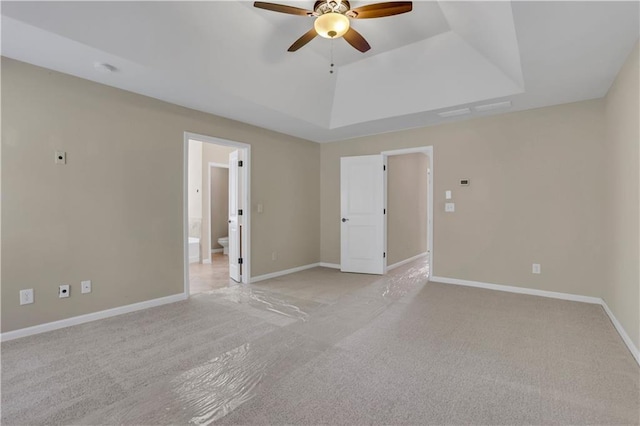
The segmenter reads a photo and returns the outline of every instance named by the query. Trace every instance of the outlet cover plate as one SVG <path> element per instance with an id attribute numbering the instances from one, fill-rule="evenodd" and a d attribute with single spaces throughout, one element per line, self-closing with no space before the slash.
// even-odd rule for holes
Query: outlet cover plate
<path id="1" fill-rule="evenodd" d="M 62 151 L 56 151 L 54 152 L 55 158 L 55 164 L 59 164 L 62 165 L 66 164 L 66 152 Z"/>
<path id="2" fill-rule="evenodd" d="M 87 293 L 91 293 L 92 288 L 91 285 L 91 280 L 84 280 L 86 281 L 81 281 L 81 293 L 85 294 Z"/>
<path id="3" fill-rule="evenodd" d="M 68 298 L 70 295 L 70 286 L 68 285 L 60 285 L 59 288 L 59 298 Z"/>

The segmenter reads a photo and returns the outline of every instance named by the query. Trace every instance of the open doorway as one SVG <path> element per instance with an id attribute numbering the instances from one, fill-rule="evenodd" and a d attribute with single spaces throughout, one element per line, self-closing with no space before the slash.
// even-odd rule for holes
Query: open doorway
<path id="1" fill-rule="evenodd" d="M 250 145 L 189 133 L 185 133 L 184 148 L 185 158 L 184 191 L 185 293 L 190 294 L 200 293 L 239 283 L 248 283 L 250 275 L 250 234 L 249 230 L 250 160 Z"/>
<path id="2" fill-rule="evenodd" d="M 433 266 L 433 147 L 421 147 L 391 151 L 387 151 L 374 155 L 341 157 L 340 172 L 341 272 L 383 274 L 387 271 L 422 257 L 426 258 L 430 272 Z M 392 180 L 389 188 L 388 164 L 390 160 L 400 172 Z M 393 210 L 392 218 L 387 214 L 388 208 Z M 389 200 L 397 205 L 388 206 Z"/>
<path id="3" fill-rule="evenodd" d="M 381 153 L 386 157 L 387 177 L 386 186 L 387 190 L 385 196 L 387 208 L 386 222 L 386 237 L 387 271 L 419 258 L 425 257 L 431 270 L 433 251 L 433 150 L 430 146 L 392 151 L 388 151 Z"/>

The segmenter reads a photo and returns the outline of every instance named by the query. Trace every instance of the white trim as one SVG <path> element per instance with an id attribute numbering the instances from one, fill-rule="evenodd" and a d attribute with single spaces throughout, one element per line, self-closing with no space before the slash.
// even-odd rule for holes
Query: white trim
<path id="1" fill-rule="evenodd" d="M 383 259 L 383 274 L 386 274 L 388 270 L 388 213 L 387 215 L 388 207 L 388 155 L 381 154 L 383 166 L 383 207 L 384 211 L 383 218 L 383 227 L 382 231 L 383 237 L 383 250 L 384 254 Z"/>
<path id="2" fill-rule="evenodd" d="M 389 271 L 394 269 L 405 264 L 409 263 L 422 257 L 428 256 L 429 252 L 427 251 L 406 259 L 393 264 L 389 266 L 388 266 L 387 270 Z"/>
<path id="3" fill-rule="evenodd" d="M 433 146 L 424 146 L 420 147 L 407 148 L 403 149 L 393 150 L 382 151 L 381 154 L 389 156 L 390 155 L 402 155 L 414 153 L 425 153 L 428 151 L 432 151 Z"/>
<path id="4" fill-rule="evenodd" d="M 383 151 L 381 153 L 385 158 L 389 156 L 410 154 L 413 153 L 424 153 L 429 159 L 427 203 L 427 252 L 429 256 L 429 268 L 431 275 L 435 271 L 434 262 L 433 231 L 435 218 L 434 217 L 433 201 L 434 197 L 434 151 L 433 146 L 421 146 L 423 147 L 418 147 L 395 150 Z M 385 235 L 387 234 L 386 219 L 385 221 Z M 389 252 L 385 241 L 385 252 Z"/>
<path id="5" fill-rule="evenodd" d="M 133 312 L 163 305 L 187 299 L 187 294 L 183 293 L 174 295 L 158 298 L 119 307 L 91 313 L 60 320 L 29 327 L 7 332 L 0 334 L 0 341 L 6 341 L 46 332 L 68 327 L 111 317 L 127 313 Z"/>
<path id="6" fill-rule="evenodd" d="M 315 263 L 311 264 L 305 265 L 302 266 L 276 272 L 254 277 L 251 279 L 251 283 L 253 283 L 273 278 L 309 269 L 321 266 L 321 263 Z"/>
<path id="7" fill-rule="evenodd" d="M 188 143 L 190 139 L 196 140 L 205 143 L 209 143 L 233 147 L 244 150 L 244 159 L 242 190 L 243 211 L 242 222 L 243 230 L 242 234 L 243 260 L 244 258 L 243 266 L 242 283 L 247 284 L 251 282 L 251 186 L 251 145 L 249 144 L 188 132 L 184 132 L 183 143 L 183 182 L 183 226 L 184 276 L 184 288 L 185 294 L 189 295 L 189 275 L 187 246 L 188 230 L 188 204 L 187 193 L 188 189 L 187 185 L 188 173 Z"/>
<path id="8" fill-rule="evenodd" d="M 209 168 L 214 167 L 221 168 L 225 168 L 229 169 L 229 164 L 220 163 L 214 162 L 208 162 L 208 164 Z"/>
<path id="9" fill-rule="evenodd" d="M 216 249 L 212 249 L 211 251 L 212 255 L 214 253 L 222 253 L 224 249 L 223 248 L 220 248 Z"/>
<path id="10" fill-rule="evenodd" d="M 586 296 L 564 293 L 534 289 L 523 287 L 519 287 L 495 284 L 444 277 L 432 276 L 429 281 L 441 283 L 460 285 L 464 286 L 481 288 L 500 291 L 538 296 L 566 300 L 588 303 L 595 304 L 601 304 L 602 298 Z"/>
<path id="11" fill-rule="evenodd" d="M 640 352 L 626 332 L 623 327 L 617 319 L 604 300 L 601 300 L 602 307 L 610 319 L 613 325 L 631 353 L 635 360 L 640 366 Z"/>
<path id="12" fill-rule="evenodd" d="M 473 281 L 451 278 L 432 276 L 429 281 L 447 284 L 452 284 L 514 293 L 531 295 L 550 298 L 580 302 L 601 305 L 611 321 L 614 327 L 638 364 L 640 365 L 640 352 L 606 303 L 602 298 L 549 291 L 540 290 L 522 287 L 518 287 L 502 285 Z"/>
<path id="13" fill-rule="evenodd" d="M 329 268 L 334 269 L 341 269 L 341 265 L 339 264 L 330 263 L 320 262 L 319 265 L 321 267 Z"/>
<path id="14" fill-rule="evenodd" d="M 200 263 L 200 257 L 199 255 L 197 256 L 189 257 L 189 264 L 198 263 Z"/>
<path id="15" fill-rule="evenodd" d="M 189 169 L 188 164 L 188 157 L 189 145 L 187 137 L 185 133 L 184 137 L 183 150 L 183 269 L 184 293 L 188 298 L 189 292 L 189 241 L 188 206 L 188 173 Z"/>
<path id="16" fill-rule="evenodd" d="M 212 264 L 212 260 L 210 259 L 203 259 L 202 264 Z"/>

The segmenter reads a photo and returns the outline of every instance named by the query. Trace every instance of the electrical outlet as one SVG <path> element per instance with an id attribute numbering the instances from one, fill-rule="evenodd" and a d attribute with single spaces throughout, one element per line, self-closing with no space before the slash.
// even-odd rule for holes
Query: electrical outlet
<path id="1" fill-rule="evenodd" d="M 277 252 L 273 251 L 275 252 L 272 252 L 272 261 L 278 260 L 277 259 Z"/>
<path id="2" fill-rule="evenodd" d="M 59 288 L 59 298 L 68 298 L 70 295 L 70 286 L 68 285 L 60 285 Z"/>
<path id="3" fill-rule="evenodd" d="M 445 212 L 455 212 L 455 204 L 453 203 L 445 203 Z"/>
<path id="4" fill-rule="evenodd" d="M 92 290 L 92 285 L 91 280 L 84 280 L 86 281 L 81 281 L 81 293 L 85 294 L 86 293 L 90 293 Z"/>
<path id="5" fill-rule="evenodd" d="M 66 152 L 62 151 L 55 151 L 54 156 L 55 154 L 55 164 L 59 164 L 63 165 L 66 164 Z"/>
<path id="6" fill-rule="evenodd" d="M 32 289 L 25 289 L 20 291 L 20 305 L 30 304 L 34 303 L 34 290 Z"/>
<path id="7" fill-rule="evenodd" d="M 541 265 L 539 264 L 534 264 L 536 263 L 532 264 L 532 273 L 535 274 L 540 274 L 541 272 Z"/>

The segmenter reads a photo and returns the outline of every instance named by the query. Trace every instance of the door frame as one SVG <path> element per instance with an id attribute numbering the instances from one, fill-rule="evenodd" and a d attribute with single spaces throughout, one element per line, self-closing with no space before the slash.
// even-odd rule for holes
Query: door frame
<path id="1" fill-rule="evenodd" d="M 204 143 L 208 143 L 233 147 L 243 151 L 243 167 L 241 168 L 242 184 L 242 198 L 243 212 L 241 224 L 243 228 L 241 244 L 243 248 L 243 272 L 241 281 L 244 285 L 250 283 L 251 275 L 251 192 L 251 145 L 245 143 L 237 142 L 215 137 L 203 135 L 185 131 L 183 137 L 183 255 L 184 294 L 190 298 L 189 277 L 188 249 L 188 156 L 189 140 L 195 140 Z"/>
<path id="2" fill-rule="evenodd" d="M 211 193 L 211 169 L 215 167 L 216 168 L 224 168 L 229 169 L 229 164 L 218 163 L 214 162 L 208 162 L 208 169 L 207 190 L 210 195 Z M 212 245 L 213 247 L 213 241 L 211 237 L 211 230 L 212 226 L 211 217 L 212 204 L 213 200 L 209 194 L 209 202 L 207 207 L 209 222 L 210 231 L 208 236 L 210 253 L 209 254 L 209 262 L 205 263 L 211 263 L 210 257 L 213 252 Z"/>
<path id="3" fill-rule="evenodd" d="M 385 151 L 381 151 L 384 161 L 385 166 L 389 156 L 401 155 L 415 153 L 421 153 L 426 154 L 429 159 L 429 167 L 430 175 L 428 175 L 427 204 L 427 248 L 429 259 L 429 275 L 434 277 L 434 267 L 433 260 L 434 256 L 433 239 L 434 218 L 433 211 L 433 198 L 434 166 L 434 161 L 433 146 L 419 147 Z M 387 217 L 385 214 L 384 229 L 384 236 L 385 252 L 388 252 L 387 242 L 388 240 L 387 235 L 388 231 L 387 226 Z M 385 208 L 388 209 L 387 202 L 387 175 L 385 172 L 384 197 Z M 384 270 L 386 274 L 387 271 L 387 257 L 385 257 Z M 388 166 L 387 171 L 388 174 Z"/>

